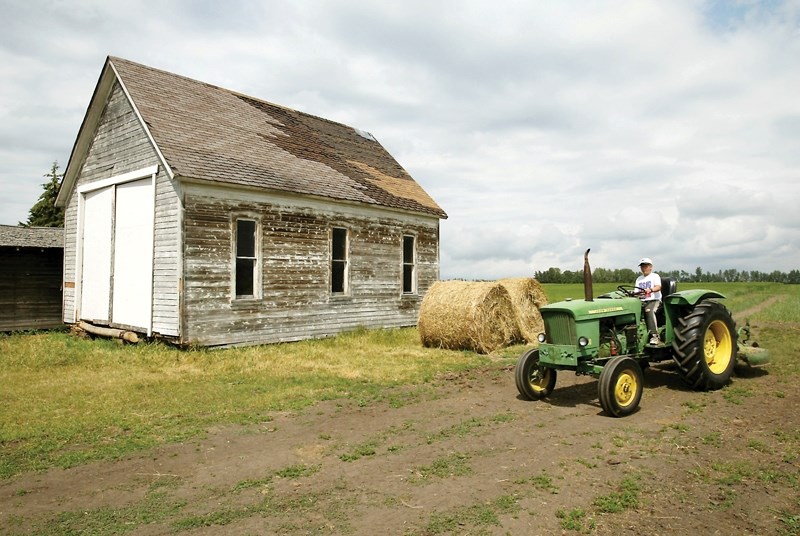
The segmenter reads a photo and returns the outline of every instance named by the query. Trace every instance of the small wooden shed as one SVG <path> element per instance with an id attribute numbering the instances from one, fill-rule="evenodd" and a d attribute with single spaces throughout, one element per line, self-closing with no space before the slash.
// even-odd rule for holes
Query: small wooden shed
<path id="1" fill-rule="evenodd" d="M 64 228 L 27 227 L 0 225 L 0 332 L 37 329 L 51 329 L 63 326 L 62 315 L 62 290 Z"/>
<path id="2" fill-rule="evenodd" d="M 370 133 L 232 91 L 111 56 L 106 61 L 73 148 L 56 204 L 65 207 L 64 321 L 123 328 L 189 345 L 239 345 L 288 341 L 327 336 L 359 327 L 395 327 L 415 325 L 423 293 L 439 276 L 439 221 L 447 215 Z"/>

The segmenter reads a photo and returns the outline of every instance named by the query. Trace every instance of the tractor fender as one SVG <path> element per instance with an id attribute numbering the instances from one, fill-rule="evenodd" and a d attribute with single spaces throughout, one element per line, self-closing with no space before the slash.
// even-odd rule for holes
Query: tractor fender
<path id="1" fill-rule="evenodd" d="M 663 299 L 664 303 L 670 305 L 689 305 L 693 306 L 702 300 L 711 298 L 718 299 L 725 299 L 726 297 L 722 294 L 715 291 L 704 289 L 690 289 L 672 293 Z"/>

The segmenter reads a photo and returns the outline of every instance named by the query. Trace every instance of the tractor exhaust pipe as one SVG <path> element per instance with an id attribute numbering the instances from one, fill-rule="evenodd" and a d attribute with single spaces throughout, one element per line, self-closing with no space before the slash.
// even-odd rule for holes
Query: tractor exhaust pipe
<path id="1" fill-rule="evenodd" d="M 588 257 L 590 250 L 591 249 L 587 249 L 584 255 L 583 280 L 584 285 L 585 301 L 593 301 L 592 273 L 590 267 Z"/>

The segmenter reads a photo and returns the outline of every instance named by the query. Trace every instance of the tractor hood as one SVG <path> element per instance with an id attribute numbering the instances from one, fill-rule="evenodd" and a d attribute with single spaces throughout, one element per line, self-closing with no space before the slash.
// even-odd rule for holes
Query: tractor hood
<path id="1" fill-rule="evenodd" d="M 592 301 L 581 299 L 569 299 L 540 307 L 540 311 L 543 316 L 556 313 L 568 313 L 577 321 L 608 316 L 619 316 L 626 312 L 638 315 L 641 311 L 642 301 L 634 297 L 628 297 L 617 291 L 599 296 Z M 718 292 L 702 289 L 690 289 L 671 294 L 662 300 L 665 304 L 674 305 L 694 305 L 704 299 L 721 299 L 726 297 Z"/>
<path id="2" fill-rule="evenodd" d="M 638 316 L 641 310 L 641 301 L 637 298 L 624 297 L 615 293 L 611 293 L 599 297 L 592 301 L 588 301 L 584 299 L 568 300 L 543 306 L 539 309 L 543 317 L 553 313 L 567 313 L 574 317 L 576 321 L 580 321 L 595 318 L 601 318 L 607 316 L 619 316 L 627 312 Z"/>

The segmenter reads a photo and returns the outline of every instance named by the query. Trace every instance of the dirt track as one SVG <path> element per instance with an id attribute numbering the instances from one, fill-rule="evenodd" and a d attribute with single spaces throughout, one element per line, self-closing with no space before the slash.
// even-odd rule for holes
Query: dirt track
<path id="1" fill-rule="evenodd" d="M 365 403 L 351 400 L 323 403 L 298 414 L 277 415 L 261 425 L 210 430 L 206 438 L 185 444 L 165 446 L 129 459 L 26 475 L 0 484 L 0 534 L 76 533 L 183 534 L 665 534 L 796 534 L 798 520 L 786 516 L 798 512 L 800 491 L 800 386 L 775 380 L 768 372 L 749 373 L 717 393 L 688 392 L 669 367 L 646 370 L 644 395 L 639 412 L 624 419 L 608 418 L 599 407 L 595 380 L 563 373 L 550 400 L 530 403 L 517 397 L 512 365 L 500 364 L 415 388 L 388 392 L 384 399 Z M 623 503 L 622 512 L 605 513 L 607 503 Z"/>

